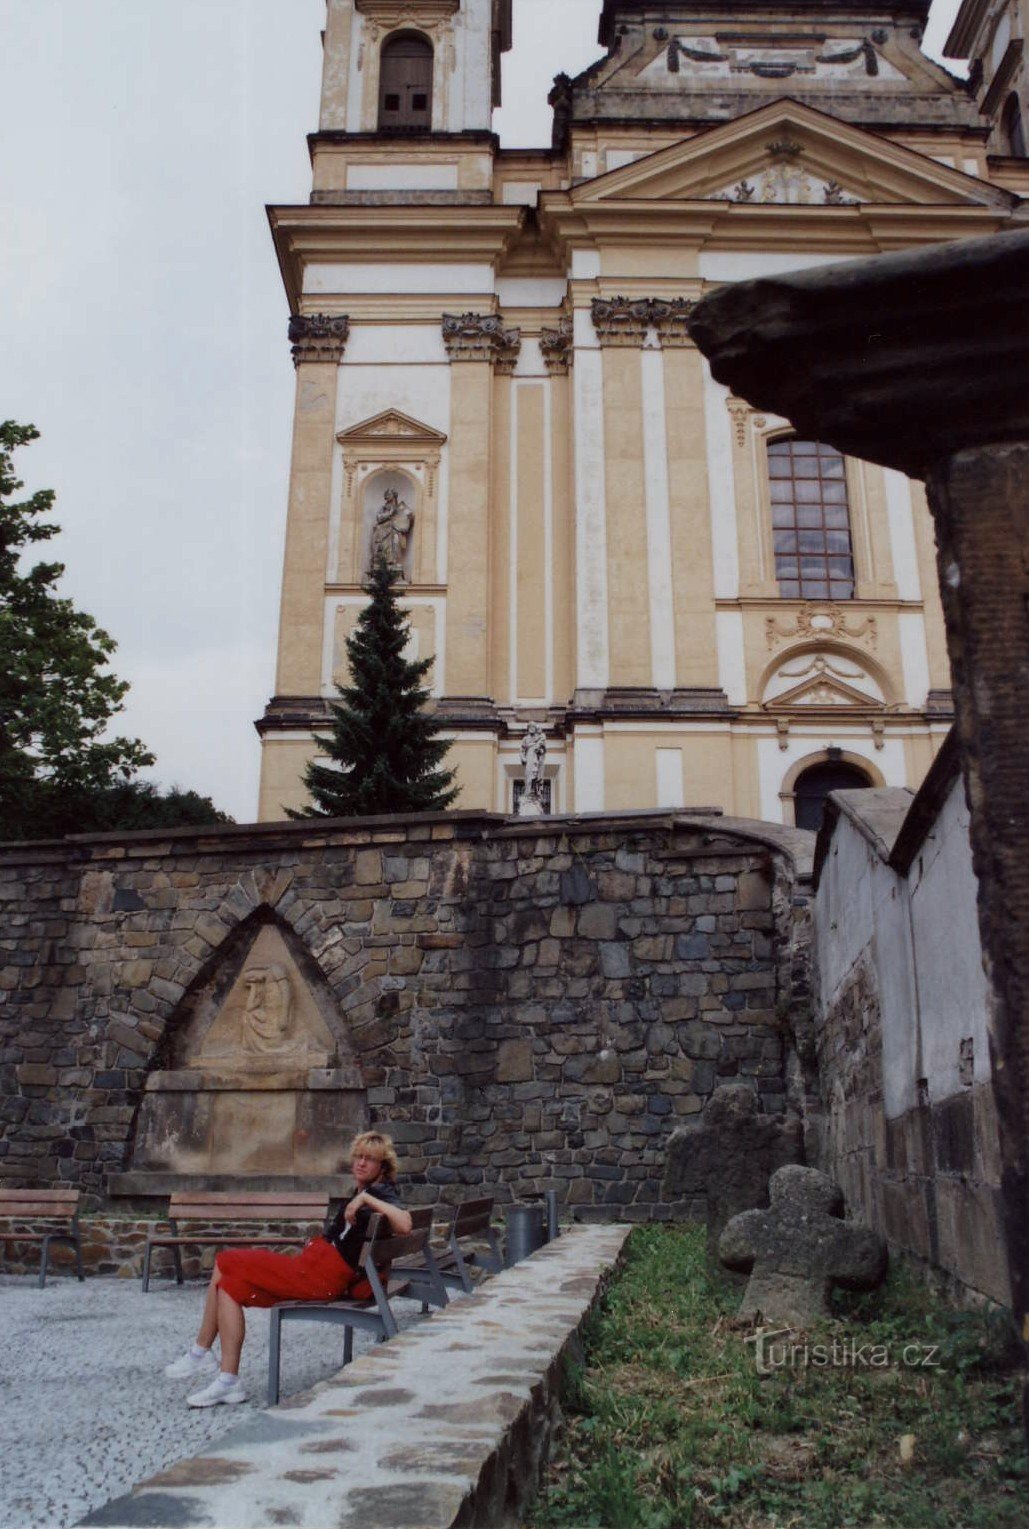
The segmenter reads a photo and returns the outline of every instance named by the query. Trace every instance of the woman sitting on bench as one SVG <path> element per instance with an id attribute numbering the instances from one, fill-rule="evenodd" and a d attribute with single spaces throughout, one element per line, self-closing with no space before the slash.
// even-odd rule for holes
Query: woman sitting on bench
<path id="1" fill-rule="evenodd" d="M 312 1239 L 297 1256 L 256 1249 L 228 1249 L 217 1254 L 197 1339 L 189 1350 L 165 1369 L 166 1377 L 189 1380 L 217 1372 L 209 1384 L 187 1397 L 189 1406 L 200 1407 L 245 1402 L 248 1396 L 237 1374 L 245 1331 L 244 1307 L 271 1307 L 284 1300 L 334 1300 L 346 1295 L 359 1299 L 369 1298 L 372 1290 L 358 1269 L 369 1220 L 376 1212 L 385 1216 L 394 1235 L 406 1235 L 412 1228 L 411 1216 L 402 1208 L 395 1182 L 399 1164 L 391 1137 L 372 1130 L 356 1136 L 350 1148 L 351 1168 L 357 1192 L 326 1225 L 322 1236 Z M 220 1369 L 211 1348 L 216 1336 L 220 1342 Z"/>

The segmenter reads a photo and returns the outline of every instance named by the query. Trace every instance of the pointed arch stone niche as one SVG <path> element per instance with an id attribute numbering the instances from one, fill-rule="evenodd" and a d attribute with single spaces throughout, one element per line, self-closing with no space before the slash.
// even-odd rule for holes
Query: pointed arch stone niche
<path id="1" fill-rule="evenodd" d="M 138 1116 L 129 1171 L 117 1177 L 115 1192 L 132 1195 L 169 1193 L 172 1189 L 237 1187 L 333 1189 L 343 1170 L 350 1137 L 369 1123 L 367 1096 L 356 1052 L 323 974 L 286 924 L 260 909 L 229 938 L 172 1016 L 157 1064 L 148 1076 Z"/>

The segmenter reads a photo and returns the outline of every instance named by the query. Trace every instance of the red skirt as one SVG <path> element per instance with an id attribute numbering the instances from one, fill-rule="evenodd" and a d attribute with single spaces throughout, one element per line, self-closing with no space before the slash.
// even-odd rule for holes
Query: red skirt
<path id="1" fill-rule="evenodd" d="M 309 1242 L 299 1254 L 293 1255 L 248 1248 L 227 1249 L 218 1253 L 215 1261 L 221 1275 L 219 1287 L 242 1307 L 271 1307 L 284 1300 L 302 1300 L 321 1301 L 337 1299 L 349 1292 L 357 1299 L 372 1294 L 366 1280 L 362 1280 L 327 1240 L 319 1237 Z"/>

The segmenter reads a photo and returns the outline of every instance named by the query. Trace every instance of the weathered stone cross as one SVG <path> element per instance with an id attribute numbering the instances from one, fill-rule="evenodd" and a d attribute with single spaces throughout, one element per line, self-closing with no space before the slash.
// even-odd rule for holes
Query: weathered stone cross
<path id="1" fill-rule="evenodd" d="M 750 1210 L 731 1218 L 719 1241 L 719 1259 L 730 1268 L 751 1273 L 739 1314 L 747 1318 L 760 1314 L 766 1322 L 801 1328 L 830 1315 L 829 1296 L 834 1284 L 860 1290 L 875 1288 L 884 1278 L 887 1263 L 885 1243 L 875 1232 L 842 1221 L 844 1201 L 838 1186 L 818 1170 L 791 1164 L 775 1171 L 769 1182 L 770 1207 L 766 1210 Z"/>

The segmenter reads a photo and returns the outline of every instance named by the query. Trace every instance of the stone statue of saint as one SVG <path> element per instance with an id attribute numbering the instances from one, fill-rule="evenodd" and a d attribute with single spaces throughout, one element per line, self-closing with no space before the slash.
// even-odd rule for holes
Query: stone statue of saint
<path id="1" fill-rule="evenodd" d="M 296 1049 L 296 1041 L 290 1037 L 293 1002 L 292 988 L 285 968 L 277 963 L 264 967 L 255 967 L 245 972 L 246 999 L 241 1019 L 241 1042 L 243 1050 L 252 1055 L 262 1056 L 281 1055 Z"/>
<path id="2" fill-rule="evenodd" d="M 374 565 L 380 555 L 384 556 L 389 566 L 401 571 L 414 519 L 414 513 L 400 497 L 396 489 L 390 488 L 385 491 L 383 503 L 379 509 L 371 532 L 370 564 Z"/>
<path id="3" fill-rule="evenodd" d="M 543 730 L 537 722 L 530 722 L 523 737 L 520 750 L 523 769 L 523 790 L 519 803 L 518 812 L 520 816 L 539 816 L 544 814 L 544 791 L 546 738 Z"/>

